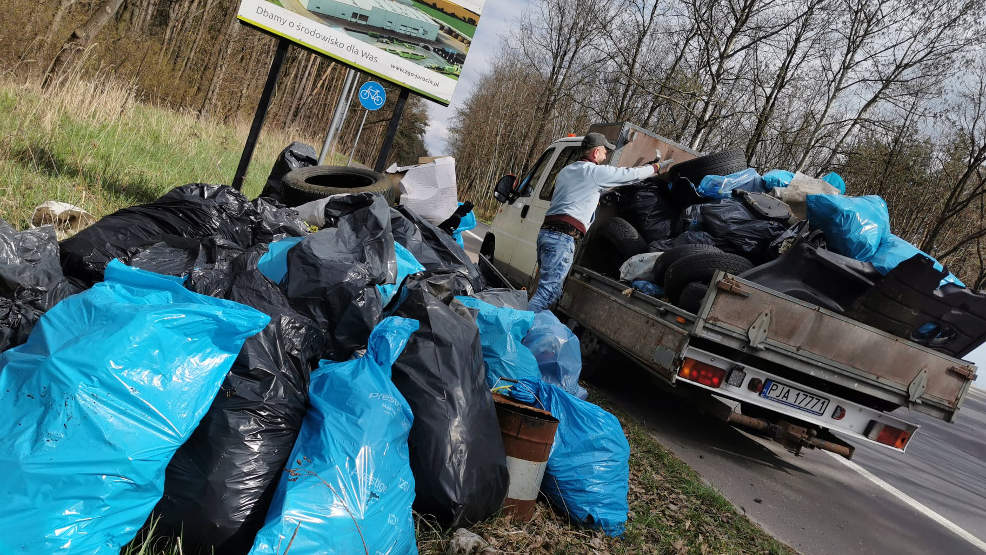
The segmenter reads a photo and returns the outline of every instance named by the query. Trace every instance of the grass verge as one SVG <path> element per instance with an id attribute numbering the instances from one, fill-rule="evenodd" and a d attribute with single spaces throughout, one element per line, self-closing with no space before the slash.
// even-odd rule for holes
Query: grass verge
<path id="1" fill-rule="evenodd" d="M 230 126 L 197 118 L 196 114 L 147 105 L 136 101 L 133 89 L 118 83 L 73 82 L 50 92 L 42 92 L 38 85 L 0 82 L 0 216 L 19 229 L 28 225 L 34 207 L 47 200 L 58 200 L 81 206 L 98 218 L 123 207 L 152 201 L 174 187 L 193 182 L 228 184 L 233 178 L 248 130 L 248 122 Z M 269 126 L 261 134 L 243 189 L 249 199 L 258 195 L 279 152 L 293 140 L 306 140 Z"/>

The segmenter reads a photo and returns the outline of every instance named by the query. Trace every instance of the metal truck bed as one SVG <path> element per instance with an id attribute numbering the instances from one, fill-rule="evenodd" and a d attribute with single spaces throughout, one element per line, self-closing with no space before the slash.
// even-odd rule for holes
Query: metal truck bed
<path id="1" fill-rule="evenodd" d="M 795 373 L 814 383 L 835 384 L 843 393 L 851 392 L 887 407 L 906 406 L 946 420 L 951 420 L 975 377 L 975 366 L 860 323 L 846 317 L 720 272 L 716 276 L 696 316 L 635 290 L 624 296 L 627 286 L 577 265 L 566 283 L 559 309 L 614 347 L 647 366 L 652 371 L 674 383 L 683 351 L 690 345 L 713 348 L 731 359 L 755 360 L 767 367 Z"/>

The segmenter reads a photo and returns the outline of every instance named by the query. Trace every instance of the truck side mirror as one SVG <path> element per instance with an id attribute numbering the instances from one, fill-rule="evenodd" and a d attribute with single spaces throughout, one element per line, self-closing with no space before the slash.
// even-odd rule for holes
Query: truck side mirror
<path id="1" fill-rule="evenodd" d="M 515 175 L 511 174 L 507 174 L 500 178 L 500 179 L 496 184 L 494 190 L 494 196 L 497 201 L 501 203 L 511 203 L 518 197 L 514 189 L 517 179 Z"/>

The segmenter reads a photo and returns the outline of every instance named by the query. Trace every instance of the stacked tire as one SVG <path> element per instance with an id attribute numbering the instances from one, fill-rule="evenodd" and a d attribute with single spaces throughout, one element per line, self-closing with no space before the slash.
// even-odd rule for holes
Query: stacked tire
<path id="1" fill-rule="evenodd" d="M 750 269 L 754 266 L 750 261 L 739 255 L 724 252 L 712 245 L 685 245 L 669 250 L 662 255 L 655 266 L 655 280 L 664 287 L 665 294 L 672 304 L 692 313 L 697 312 L 700 307 L 708 286 L 717 271 L 721 270 L 734 276 Z"/>

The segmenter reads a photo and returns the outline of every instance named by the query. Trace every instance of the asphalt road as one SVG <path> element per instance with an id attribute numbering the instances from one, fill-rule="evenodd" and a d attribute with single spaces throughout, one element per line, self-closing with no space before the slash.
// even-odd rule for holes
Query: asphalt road
<path id="1" fill-rule="evenodd" d="M 686 402 L 662 391 L 644 371 L 624 359 L 614 358 L 604 363 L 614 366 L 596 374 L 607 377 L 596 384 L 626 410 L 639 417 L 660 443 L 675 453 L 750 518 L 782 542 L 805 554 L 858 553 L 930 553 L 961 554 L 986 552 L 986 392 L 973 389 L 952 424 L 912 412 L 898 411 L 898 415 L 921 426 L 904 455 L 864 442 L 850 440 L 857 448 L 852 465 L 819 450 L 805 450 L 797 457 L 775 443 L 700 414 Z M 482 224 L 463 237 L 468 251 L 475 256 L 487 227 Z"/>
<path id="2" fill-rule="evenodd" d="M 620 367 L 601 374 L 621 377 L 597 384 L 628 411 L 640 417 L 659 442 L 680 457 L 743 512 L 778 539 L 805 554 L 856 553 L 983 553 L 978 547 L 826 452 L 806 449 L 796 457 L 777 444 L 697 413 L 690 405 L 662 391 L 628 362 L 618 361 Z M 858 449 L 853 462 L 982 541 L 986 536 L 986 396 L 978 391 L 971 395 L 953 425 L 912 414 L 904 416 L 923 425 L 904 455 L 853 440 Z"/>

